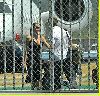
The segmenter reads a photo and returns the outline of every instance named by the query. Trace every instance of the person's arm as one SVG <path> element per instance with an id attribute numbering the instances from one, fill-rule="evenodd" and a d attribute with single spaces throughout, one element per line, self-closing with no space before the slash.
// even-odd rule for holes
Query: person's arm
<path id="1" fill-rule="evenodd" d="M 44 35 L 41 35 L 41 38 L 45 45 L 49 48 L 51 48 L 50 44 L 48 43 Z"/>

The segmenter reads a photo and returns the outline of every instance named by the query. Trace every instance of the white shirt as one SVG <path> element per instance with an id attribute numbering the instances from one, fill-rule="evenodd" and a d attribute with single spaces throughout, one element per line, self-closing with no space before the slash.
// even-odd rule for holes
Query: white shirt
<path id="1" fill-rule="evenodd" d="M 54 51 L 55 59 L 54 57 L 55 61 L 60 60 L 61 60 L 61 54 L 62 56 L 61 52 L 61 48 L 62 50 L 61 45 L 61 28 L 59 26 L 55 26 L 54 28 L 53 26 L 53 39 Z M 63 59 L 65 59 L 68 51 L 68 45 L 69 39 L 68 41 L 69 35 L 68 31 L 66 31 L 63 29 L 62 28 L 63 36 L 63 40 L 62 38 L 63 42 Z M 57 57 L 57 58 L 56 59 L 56 57 Z"/>

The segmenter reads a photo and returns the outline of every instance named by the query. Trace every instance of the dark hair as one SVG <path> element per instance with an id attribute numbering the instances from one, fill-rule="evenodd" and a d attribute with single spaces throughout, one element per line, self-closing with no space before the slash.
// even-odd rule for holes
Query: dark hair
<path id="1" fill-rule="evenodd" d="M 56 26 L 58 22 L 57 18 L 55 17 L 53 17 L 53 26 Z"/>
<path id="2" fill-rule="evenodd" d="M 32 25 L 34 30 L 35 26 L 35 25 L 38 23 L 33 23 Z"/>
<path id="3" fill-rule="evenodd" d="M 38 23 L 33 23 L 32 26 L 34 31 L 35 25 Z M 32 35 L 32 28 L 30 28 L 30 35 Z"/>

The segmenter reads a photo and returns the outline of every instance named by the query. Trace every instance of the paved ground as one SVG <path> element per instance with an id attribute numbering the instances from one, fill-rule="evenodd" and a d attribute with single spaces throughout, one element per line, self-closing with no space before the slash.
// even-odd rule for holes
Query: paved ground
<path id="1" fill-rule="evenodd" d="M 87 86 L 88 86 L 88 64 L 82 64 L 81 68 L 82 70 L 82 75 L 81 84 Z M 9 87 L 13 87 L 13 74 L 11 73 L 7 73 L 6 76 L 6 86 Z M 22 74 L 20 73 L 15 73 L 15 86 L 18 87 L 20 86 L 21 88 L 22 84 Z M 96 66 L 96 65 L 94 62 L 90 64 L 90 85 L 94 86 L 93 82 L 92 81 L 91 75 L 92 73 L 92 68 L 93 70 Z M 4 74 L 0 74 L 0 88 L 4 86 Z M 24 81 L 24 86 L 29 87 L 30 85 L 31 84 L 26 84 Z M 79 76 L 77 76 L 77 82 L 79 85 Z M 24 75 L 24 80 L 26 76 L 26 72 Z M 66 79 L 65 76 L 64 79 Z"/>

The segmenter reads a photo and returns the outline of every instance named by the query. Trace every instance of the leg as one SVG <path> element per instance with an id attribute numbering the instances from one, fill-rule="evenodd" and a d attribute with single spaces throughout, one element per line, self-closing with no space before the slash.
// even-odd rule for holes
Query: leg
<path id="1" fill-rule="evenodd" d="M 70 74 L 70 63 L 71 65 L 70 59 L 65 59 L 63 62 L 63 70 L 67 79 L 69 82 L 69 84 L 72 84 L 68 87 L 72 88 L 76 88 L 77 87 L 76 84 L 77 86 L 76 79 L 76 69 L 77 69 L 74 62 L 72 62 L 73 70 L 71 70 L 72 72 Z"/>
<path id="2" fill-rule="evenodd" d="M 43 62 L 44 75 L 42 79 L 42 87 L 43 85 L 42 89 L 45 90 L 50 90 L 50 74 L 49 69 L 50 71 L 50 66 L 49 62 Z"/>
<path id="3" fill-rule="evenodd" d="M 27 74 L 25 82 L 28 83 L 32 82 L 31 81 L 31 63 L 29 57 L 27 61 L 26 60 L 27 70 Z"/>
<path id="4" fill-rule="evenodd" d="M 38 88 L 39 87 L 40 75 L 40 63 L 39 59 L 37 60 L 38 59 L 33 59 L 33 69 L 31 69 L 32 71 L 32 88 L 33 90 L 36 86 Z"/>
<path id="5" fill-rule="evenodd" d="M 63 60 L 63 70 L 68 81 L 70 82 L 70 60 L 71 59 L 67 58 Z"/>
<path id="6" fill-rule="evenodd" d="M 61 88 L 60 78 L 61 74 L 61 61 L 58 61 L 54 62 L 54 89 L 56 90 Z"/>

